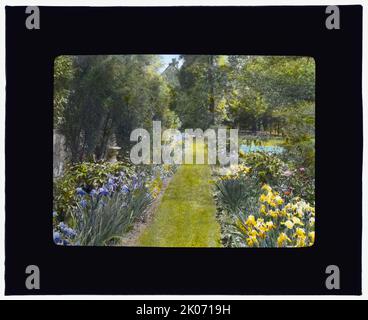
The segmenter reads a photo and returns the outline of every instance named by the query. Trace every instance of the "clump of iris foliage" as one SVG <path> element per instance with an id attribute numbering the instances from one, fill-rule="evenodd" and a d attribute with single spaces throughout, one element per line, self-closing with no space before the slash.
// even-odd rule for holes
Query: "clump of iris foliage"
<path id="1" fill-rule="evenodd" d="M 314 228 L 315 219 L 314 166 L 314 156 L 308 167 L 300 166 L 302 162 L 297 158 L 293 157 L 293 153 L 303 158 L 303 153 L 291 147 L 287 148 L 287 142 L 278 144 L 284 148 L 284 153 L 262 152 L 240 152 L 239 164 L 226 169 L 215 168 L 214 172 L 216 176 L 216 190 L 215 195 L 218 207 L 218 217 L 222 227 L 222 241 L 224 246 L 233 247 L 302 247 L 311 246 L 314 242 L 315 237 Z M 219 170 L 226 170 L 220 173 Z"/>
<path id="2" fill-rule="evenodd" d="M 144 216 L 146 210 L 153 200 L 159 194 L 164 179 L 173 174 L 176 168 L 169 166 L 129 167 L 121 163 L 85 163 L 70 166 L 63 176 L 54 182 L 54 209 L 59 208 L 53 212 L 53 239 L 56 244 L 63 245 L 97 246 L 110 245 L 118 245 L 124 234 L 129 231 L 135 221 Z"/>

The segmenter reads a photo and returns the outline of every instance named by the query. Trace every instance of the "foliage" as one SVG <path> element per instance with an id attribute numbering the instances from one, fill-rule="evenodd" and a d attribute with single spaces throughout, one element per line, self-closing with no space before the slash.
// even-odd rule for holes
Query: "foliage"
<path id="1" fill-rule="evenodd" d="M 153 120 L 161 120 L 166 126 L 178 126 L 181 122 L 169 107 L 171 93 L 170 89 L 161 75 L 157 73 L 158 59 L 156 55 L 129 55 L 119 56 L 99 55 L 97 56 L 70 56 L 68 61 L 72 63 L 72 79 L 61 86 L 55 86 L 54 97 L 62 97 L 65 102 L 62 108 L 58 108 L 56 112 L 59 120 L 58 127 L 66 139 L 66 145 L 71 154 L 72 162 L 84 161 L 93 157 L 98 160 L 104 159 L 110 139 L 115 136 L 118 144 L 125 150 L 129 147 L 129 137 L 132 130 L 139 127 L 150 128 Z M 62 74 L 66 73 L 69 66 L 64 64 L 58 69 L 62 69 Z"/>
<path id="2" fill-rule="evenodd" d="M 297 196 L 302 198 L 312 204 L 316 203 L 315 202 L 315 181 L 314 174 L 312 175 L 308 172 L 306 168 L 302 167 L 294 169 L 290 169 L 283 172 L 279 182 L 274 188 L 281 193 L 286 197 L 291 198 Z"/>
<path id="3" fill-rule="evenodd" d="M 61 56 L 55 59 L 54 87 L 55 125 L 65 135 L 67 147 L 71 154 L 72 162 L 103 159 L 110 140 L 114 137 L 125 153 L 130 147 L 129 136 L 131 131 L 138 127 L 151 128 L 152 120 L 161 120 L 165 128 L 206 128 L 219 124 L 249 130 L 255 133 L 264 132 L 281 135 L 285 140 L 285 149 L 288 157 L 301 167 L 314 171 L 315 65 L 313 58 L 305 57 L 195 55 L 181 55 L 182 65 L 170 69 L 171 75 L 158 73 L 159 60 L 157 55 L 100 55 L 98 56 Z M 173 82 L 167 78 L 179 80 Z"/>
<path id="4" fill-rule="evenodd" d="M 117 243 L 119 238 L 144 211 L 149 202 L 163 191 L 163 180 L 175 172 L 176 167 L 154 166 L 129 166 L 122 162 L 112 164 L 103 162 L 109 145 L 115 141 L 122 149 L 119 159 L 130 150 L 129 136 L 132 130 L 139 127 L 151 130 L 153 120 L 161 120 L 164 128 L 194 128 L 225 127 L 238 128 L 247 134 L 241 141 L 247 146 L 257 146 L 240 152 L 240 165 L 228 168 L 216 182 L 215 193 L 220 212 L 218 218 L 222 225 L 225 246 L 309 246 L 314 240 L 314 220 L 315 128 L 315 64 L 313 58 L 305 57 L 194 55 L 181 55 L 181 68 L 175 60 L 171 69 L 161 75 L 158 70 L 159 60 L 157 55 L 100 55 L 96 56 L 59 56 L 54 61 L 54 127 L 65 136 L 66 144 L 71 160 L 63 176 L 54 181 L 54 241 L 59 244 L 105 245 Z M 213 218 L 213 202 L 210 196 L 211 187 L 208 181 L 209 167 L 185 166 L 180 169 L 172 187 L 167 189 L 159 209 L 160 217 L 140 240 L 141 245 L 157 244 L 166 246 L 175 244 L 204 245 L 218 246 L 218 224 Z M 264 152 L 278 145 L 280 153 Z M 192 238 L 198 231 L 202 232 L 199 239 Z M 190 221 L 182 221 L 186 216 Z M 262 152 L 251 152 L 257 149 Z"/>
<path id="5" fill-rule="evenodd" d="M 206 55 L 183 55 L 180 58 L 184 60 L 182 66 L 178 72 L 179 86 L 177 86 L 175 95 L 172 103 L 173 109 L 179 116 L 182 121 L 184 127 L 205 129 L 217 123 L 226 118 L 226 103 L 223 98 L 223 94 L 226 87 L 226 66 L 224 62 L 224 56 Z"/>
<path id="6" fill-rule="evenodd" d="M 285 133 L 285 142 L 284 147 L 286 151 L 284 155 L 284 158 L 295 163 L 296 166 L 306 168 L 309 172 L 310 175 L 314 176 L 315 164 L 315 115 L 314 104 L 308 103 L 300 105 L 298 114 L 285 115 L 287 122 L 284 129 Z"/>
<path id="7" fill-rule="evenodd" d="M 68 101 L 69 96 L 71 92 L 70 88 L 69 88 L 71 80 L 72 80 L 74 71 L 73 68 L 73 62 L 72 57 L 68 56 L 57 56 L 54 61 L 54 113 L 53 117 L 54 121 L 54 128 L 58 128 L 62 120 L 64 109 Z"/>
<path id="8" fill-rule="evenodd" d="M 63 245 L 95 245 L 118 244 L 121 236 L 126 233 L 135 221 L 144 214 L 145 210 L 161 190 L 164 179 L 175 173 L 176 167 L 170 165 L 158 166 L 139 166 L 132 168 L 118 162 L 119 163 L 83 163 L 71 166 L 63 177 L 56 182 L 58 194 L 54 198 L 54 209 L 53 216 L 54 238 L 55 243 Z M 59 208 L 67 208 L 65 212 Z"/>
<path id="9" fill-rule="evenodd" d="M 146 186 L 150 193 L 151 193 L 153 198 L 156 198 L 159 194 L 163 186 L 163 182 L 161 178 L 162 177 L 158 175 L 157 177 L 150 181 L 146 183 Z"/>
<path id="10" fill-rule="evenodd" d="M 123 174 L 127 179 L 131 177 L 134 172 L 132 168 L 121 162 L 112 163 L 104 162 L 97 163 L 91 162 L 82 162 L 84 163 L 72 164 L 67 167 L 63 176 L 55 180 L 53 185 L 54 201 L 53 205 L 55 210 L 59 215 L 59 219 L 69 219 L 73 210 L 75 209 L 77 199 L 76 188 L 81 187 L 85 192 L 89 192 L 93 189 L 100 188 L 106 181 L 110 175 L 114 175 Z"/>
<path id="11" fill-rule="evenodd" d="M 290 246 L 311 245 L 314 234 L 314 227 L 307 225 L 300 215 L 300 210 L 297 217 L 291 216 L 287 210 L 301 207 L 309 210 L 307 216 L 314 222 L 314 203 L 315 199 L 314 184 L 314 176 L 311 176 L 307 169 L 302 167 L 296 167 L 294 162 L 283 162 L 278 154 L 254 152 L 241 153 L 241 164 L 219 171 L 221 175 L 216 181 L 216 196 L 218 208 L 218 219 L 221 224 L 223 246 L 259 246 L 270 247 L 287 244 L 281 243 L 284 239 Z M 291 227 L 290 221 L 298 224 L 298 217 L 306 227 L 303 232 L 301 222 L 298 229 L 293 234 L 284 228 L 284 222 Z M 303 233 L 308 235 L 310 231 L 310 238 L 304 238 Z"/>
<path id="12" fill-rule="evenodd" d="M 222 176 L 217 180 L 215 185 L 217 190 L 216 197 L 221 207 L 225 208 L 228 212 L 235 213 L 242 210 L 243 208 L 251 206 L 254 198 L 258 195 L 257 188 L 257 181 L 249 175 L 250 168 L 243 165 L 237 165 L 239 166 L 230 167 L 226 173 L 222 172 Z"/>
<path id="13" fill-rule="evenodd" d="M 74 229 L 70 227 L 63 221 L 57 224 L 54 220 L 54 240 L 56 244 L 67 245 L 80 245 L 97 246 L 117 243 L 120 238 L 126 233 L 133 222 L 143 214 L 149 205 L 152 199 L 150 195 L 142 184 L 136 185 L 134 189 L 124 185 L 120 187 L 120 177 L 109 178 L 108 185 L 97 190 L 93 189 L 89 194 L 80 188 L 77 191 L 78 203 L 73 213 L 72 222 Z"/>
<path id="14" fill-rule="evenodd" d="M 119 192 L 114 192 L 111 194 L 106 195 L 102 193 L 90 196 L 86 203 L 81 201 L 77 208 L 74 218 L 75 220 L 76 229 L 75 245 L 94 246 L 108 245 L 121 238 L 135 220 L 143 214 L 151 202 L 151 198 L 145 187 L 130 191 L 123 189 Z"/>
<path id="15" fill-rule="evenodd" d="M 117 162 L 113 163 L 105 162 L 85 162 L 77 164 L 69 165 L 66 170 L 63 176 L 54 181 L 54 201 L 53 205 L 54 211 L 58 213 L 58 220 L 69 220 L 76 207 L 78 196 L 75 190 L 80 189 L 87 193 L 91 193 L 94 189 L 97 190 L 105 185 L 112 179 L 118 179 L 120 186 L 127 185 L 136 188 L 138 182 L 143 180 L 145 185 L 154 198 L 160 192 L 162 185 L 162 180 L 172 175 L 176 171 L 176 166 L 170 165 L 140 166 L 130 166 L 123 162 Z"/>
<path id="16" fill-rule="evenodd" d="M 231 212 L 235 212 L 241 209 L 243 205 L 244 196 L 246 193 L 246 189 L 244 185 L 240 180 L 236 179 L 229 179 L 221 181 L 216 184 L 217 190 L 219 191 L 218 196 L 222 204 L 222 206 Z"/>
<path id="17" fill-rule="evenodd" d="M 278 57 L 260 56 L 258 57 L 250 57 L 244 65 L 243 71 L 244 77 L 244 81 L 253 88 L 261 93 L 269 104 L 276 107 L 288 105 L 293 106 L 301 101 L 314 101 L 315 89 L 315 63 L 313 58 L 307 57 Z"/>
<path id="18" fill-rule="evenodd" d="M 281 176 L 282 170 L 286 166 L 284 162 L 280 160 L 277 156 L 264 152 L 251 152 L 245 154 L 241 152 L 241 157 L 245 164 L 250 167 L 250 174 L 254 176 L 258 179 L 260 183 L 267 183 L 272 185 L 276 185 Z"/>

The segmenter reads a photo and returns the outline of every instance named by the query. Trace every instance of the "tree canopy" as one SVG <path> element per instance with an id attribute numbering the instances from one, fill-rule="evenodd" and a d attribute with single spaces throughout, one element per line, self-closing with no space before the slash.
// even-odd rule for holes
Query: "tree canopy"
<path id="1" fill-rule="evenodd" d="M 284 136 L 293 141 L 303 141 L 314 138 L 315 90 L 315 64 L 313 58 L 307 57 L 285 56 L 203 55 L 180 55 L 182 64 L 179 68 L 177 61 L 173 61 L 169 70 L 159 73 L 160 60 L 158 55 L 100 55 L 98 56 L 60 56 L 55 59 L 54 72 L 54 127 L 65 135 L 67 146 L 72 155 L 73 162 L 91 158 L 100 159 L 104 157 L 109 140 L 114 136 L 118 144 L 124 148 L 128 145 L 130 132 L 137 127 L 150 129 L 153 120 L 161 120 L 165 128 L 200 128 L 204 130 L 210 127 L 225 126 L 234 127 L 255 133 L 261 131 Z"/>

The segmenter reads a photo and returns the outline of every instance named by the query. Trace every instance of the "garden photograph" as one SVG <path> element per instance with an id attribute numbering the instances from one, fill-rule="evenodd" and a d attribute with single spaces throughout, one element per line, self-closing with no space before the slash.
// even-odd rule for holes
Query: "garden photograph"
<path id="1" fill-rule="evenodd" d="M 127 55 L 62 55 L 54 58 L 53 125 L 53 201 L 50 241 L 59 246 L 168 247 L 183 248 L 290 248 L 311 247 L 315 241 L 315 61 L 312 57 L 300 56 L 200 55 L 174 54 L 133 54 Z"/>

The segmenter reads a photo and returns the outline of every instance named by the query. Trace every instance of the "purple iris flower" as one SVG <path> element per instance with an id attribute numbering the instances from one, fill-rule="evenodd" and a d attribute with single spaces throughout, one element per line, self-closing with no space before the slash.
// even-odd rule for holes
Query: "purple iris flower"
<path id="1" fill-rule="evenodd" d="M 55 244 L 60 244 L 61 240 L 62 242 L 61 237 L 59 232 L 58 232 L 53 232 L 53 239 Z"/>
<path id="2" fill-rule="evenodd" d="M 86 208 L 87 204 L 87 201 L 84 199 L 83 198 L 80 202 L 80 205 L 83 207 L 81 208 Z"/>
<path id="3" fill-rule="evenodd" d="M 102 186 L 99 190 L 99 195 L 103 195 L 104 196 L 109 195 L 109 192 L 107 188 L 103 187 Z"/>
<path id="4" fill-rule="evenodd" d="M 63 231 L 65 229 L 69 227 L 63 222 L 60 222 L 59 224 L 59 228 Z"/>
<path id="5" fill-rule="evenodd" d="M 68 237 L 72 237 L 71 238 L 76 236 L 76 234 L 75 230 L 74 230 L 71 228 L 67 228 L 65 229 L 65 233 Z"/>
<path id="6" fill-rule="evenodd" d="M 82 196 L 86 195 L 87 193 L 81 188 L 79 187 L 76 189 L 77 195 Z"/>

